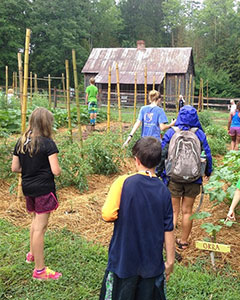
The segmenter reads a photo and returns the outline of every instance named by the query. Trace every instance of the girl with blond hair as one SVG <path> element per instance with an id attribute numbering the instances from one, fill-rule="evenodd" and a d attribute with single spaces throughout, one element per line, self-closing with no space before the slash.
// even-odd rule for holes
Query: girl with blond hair
<path id="1" fill-rule="evenodd" d="M 160 93 L 155 90 L 153 90 L 149 92 L 149 100 L 150 104 L 145 106 L 141 107 L 138 118 L 131 131 L 127 139 L 123 145 L 123 147 L 127 146 L 127 145 L 140 125 L 142 124 L 142 128 L 141 137 L 150 136 L 154 137 L 161 141 L 161 131 L 163 131 L 169 128 L 174 125 L 175 121 L 169 124 L 165 124 L 169 122 L 168 121 L 165 113 L 163 109 L 159 107 L 161 99 Z"/>

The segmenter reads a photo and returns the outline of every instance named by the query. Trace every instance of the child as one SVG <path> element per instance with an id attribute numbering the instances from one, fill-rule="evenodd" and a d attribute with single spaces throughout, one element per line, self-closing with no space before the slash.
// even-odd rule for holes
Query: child
<path id="1" fill-rule="evenodd" d="M 235 212 L 234 211 L 236 207 L 240 200 L 240 178 L 237 183 L 237 188 L 234 194 L 234 197 L 228 213 L 227 216 L 227 220 L 235 221 L 236 220 L 235 216 Z"/>
<path id="2" fill-rule="evenodd" d="M 26 256 L 26 263 L 36 262 L 32 277 L 39 280 L 58 279 L 63 274 L 50 270 L 44 263 L 44 235 L 47 228 L 50 212 L 58 208 L 58 203 L 55 192 L 54 176 L 60 175 L 61 171 L 58 161 L 57 153 L 59 152 L 52 138 L 53 114 L 44 108 L 36 108 L 32 113 L 29 120 L 29 125 L 26 131 L 18 141 L 15 147 L 12 163 L 12 171 L 17 172 L 22 174 L 22 185 L 23 193 L 26 198 L 26 204 L 28 212 L 33 212 L 33 218 L 30 231 L 30 251 Z"/>
<path id="3" fill-rule="evenodd" d="M 95 80 L 94 78 L 90 78 L 89 83 L 90 81 L 90 85 L 86 88 L 86 97 L 85 102 L 86 106 L 88 103 L 88 109 L 90 116 L 90 124 L 93 126 L 95 126 L 97 113 L 97 101 L 98 89 L 95 85 Z"/>
<path id="4" fill-rule="evenodd" d="M 150 104 L 142 107 L 139 113 L 138 119 L 134 125 L 127 139 L 123 145 L 123 147 L 127 146 L 131 139 L 134 134 L 140 125 L 142 124 L 142 130 L 141 137 L 147 136 L 151 136 L 156 138 L 161 141 L 161 131 L 163 131 L 169 128 L 174 125 L 175 121 L 174 121 L 170 124 L 165 124 L 168 122 L 167 118 L 163 109 L 159 107 L 161 99 L 160 93 L 156 90 L 152 90 L 149 94 L 149 100 Z"/>
<path id="5" fill-rule="evenodd" d="M 178 109 L 180 112 L 180 110 L 184 105 L 185 101 L 182 95 L 179 95 L 179 101 L 178 105 L 179 105 Z"/>
<path id="6" fill-rule="evenodd" d="M 144 137 L 137 141 L 132 150 L 135 160 L 136 166 L 138 173 L 120 176 L 113 184 L 110 189 L 107 199 L 102 209 L 102 216 L 105 221 L 110 222 L 114 221 L 114 231 L 109 249 L 109 253 L 108 264 L 101 290 L 100 299 L 129 300 L 139 299 L 150 300 L 165 300 L 166 298 L 164 289 L 165 281 L 164 269 L 167 281 L 173 269 L 175 254 L 173 228 L 173 214 L 170 193 L 168 189 L 155 174 L 155 168 L 158 164 L 161 158 L 161 144 L 156 138 L 150 137 Z M 166 261 L 164 265 L 162 252 L 164 241 L 166 250 Z"/>

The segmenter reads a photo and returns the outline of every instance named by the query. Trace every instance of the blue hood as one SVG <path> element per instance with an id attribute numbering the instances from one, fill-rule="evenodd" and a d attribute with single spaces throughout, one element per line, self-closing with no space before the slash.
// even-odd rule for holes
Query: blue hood
<path id="1" fill-rule="evenodd" d="M 177 126 L 181 128 L 181 129 L 185 128 L 189 128 L 196 127 L 202 130 L 203 132 L 203 130 L 198 117 L 197 111 L 194 107 L 189 105 L 185 105 L 180 109 L 176 122 L 174 126 Z"/>

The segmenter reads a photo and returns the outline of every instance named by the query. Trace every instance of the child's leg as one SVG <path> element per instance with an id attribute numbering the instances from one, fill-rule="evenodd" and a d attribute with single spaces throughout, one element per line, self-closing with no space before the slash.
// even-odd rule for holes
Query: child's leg
<path id="1" fill-rule="evenodd" d="M 32 243 L 32 247 L 35 260 L 35 269 L 40 270 L 44 268 L 45 267 L 44 260 L 44 235 L 46 231 L 48 223 L 49 213 L 44 213 L 42 214 L 36 214 L 33 224 Z"/>
<path id="2" fill-rule="evenodd" d="M 35 218 L 36 214 L 34 213 L 33 212 L 33 217 L 30 229 L 30 252 L 33 256 L 34 255 L 33 252 L 32 242 L 33 236 L 33 230 Z"/>
<path id="3" fill-rule="evenodd" d="M 192 227 L 192 225 L 193 221 L 189 219 L 192 214 L 192 211 L 195 198 L 196 197 L 192 198 L 184 196 L 182 204 L 182 234 L 180 242 L 183 244 L 186 243 L 188 243 L 188 238 L 190 234 Z"/>
<path id="4" fill-rule="evenodd" d="M 236 136 L 231 136 L 231 140 L 232 138 L 231 143 L 231 150 L 235 150 L 236 144 Z"/>
<path id="5" fill-rule="evenodd" d="M 181 197 L 172 197 L 173 214 L 173 220 L 174 228 L 176 228 L 177 224 L 178 217 L 180 210 L 180 205 Z"/>

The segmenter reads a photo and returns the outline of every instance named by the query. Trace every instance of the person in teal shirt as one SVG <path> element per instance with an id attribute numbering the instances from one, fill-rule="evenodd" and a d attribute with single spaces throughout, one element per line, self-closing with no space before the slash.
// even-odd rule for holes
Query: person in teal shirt
<path id="1" fill-rule="evenodd" d="M 90 115 L 90 124 L 93 126 L 95 126 L 97 114 L 97 103 L 98 89 L 95 85 L 95 80 L 94 78 L 90 78 L 89 83 L 90 81 L 90 85 L 85 89 L 86 95 L 85 104 L 88 105 L 88 111 Z"/>

